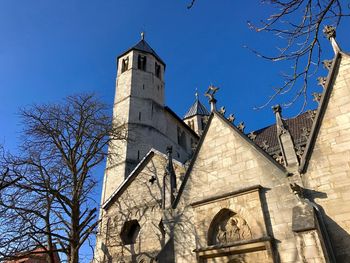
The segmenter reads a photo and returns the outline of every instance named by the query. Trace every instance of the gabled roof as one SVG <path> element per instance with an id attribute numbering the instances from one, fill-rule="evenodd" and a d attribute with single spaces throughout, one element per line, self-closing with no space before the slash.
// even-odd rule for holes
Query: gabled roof
<path id="1" fill-rule="evenodd" d="M 152 148 L 144 157 L 129 175 L 119 186 L 111 195 L 102 205 L 103 210 L 104 209 L 108 209 L 115 199 L 116 199 L 121 195 L 144 168 L 149 162 L 153 157 L 155 155 L 161 156 L 166 159 L 169 158 L 165 154 L 157 150 Z M 184 165 L 180 162 L 174 159 L 172 159 L 172 163 L 174 163 L 179 166 L 183 166 Z M 166 167 L 163 168 L 166 169 Z"/>
<path id="2" fill-rule="evenodd" d="M 120 55 L 117 57 L 119 58 L 123 56 L 127 53 L 133 50 L 135 50 L 151 54 L 152 55 L 158 59 L 164 66 L 165 68 L 165 64 L 163 61 L 157 54 L 144 39 L 141 39 L 138 43 L 124 52 Z"/>
<path id="3" fill-rule="evenodd" d="M 309 112 L 305 112 L 302 114 L 294 118 L 286 119 L 285 118 L 284 122 L 288 129 L 293 139 L 295 146 L 306 144 L 308 136 L 305 136 L 305 131 L 311 132 L 310 131 L 313 123 L 311 115 Z M 258 130 L 253 132 L 256 136 L 254 141 L 259 147 L 265 143 L 267 147 L 266 152 L 270 154 L 270 155 L 280 151 L 280 148 L 277 136 L 277 128 L 275 123 L 269 126 Z"/>
<path id="4" fill-rule="evenodd" d="M 206 136 L 207 133 L 211 124 L 214 115 L 219 117 L 221 119 L 232 129 L 237 132 L 238 135 L 247 142 L 255 149 L 274 165 L 282 172 L 286 174 L 287 174 L 287 171 L 284 166 L 281 165 L 266 152 L 250 139 L 242 132 L 230 122 L 221 114 L 214 110 L 210 115 L 208 122 L 200 139 L 197 146 L 184 177 L 184 179 L 179 189 L 178 194 L 175 199 L 173 204 L 173 208 L 176 208 L 180 200 L 182 194 L 185 188 L 193 167 Z"/>
<path id="5" fill-rule="evenodd" d="M 190 108 L 187 112 L 184 117 L 184 119 L 189 118 L 196 115 L 207 116 L 211 115 L 210 114 L 208 110 L 205 107 L 199 100 L 198 98 L 197 98 L 193 105 Z"/>
<path id="6" fill-rule="evenodd" d="M 138 174 L 147 164 L 149 160 L 153 157 L 156 150 L 152 149 L 145 155 L 145 156 L 138 164 L 130 174 L 119 186 L 111 195 L 102 205 L 102 209 L 107 209 L 112 203 L 112 201 L 116 199 L 130 184 L 135 178 Z"/>

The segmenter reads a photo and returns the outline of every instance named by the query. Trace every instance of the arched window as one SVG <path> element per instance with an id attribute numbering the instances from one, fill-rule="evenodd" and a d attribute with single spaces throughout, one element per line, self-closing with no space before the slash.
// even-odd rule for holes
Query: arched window
<path id="1" fill-rule="evenodd" d="M 138 235 L 140 230 L 140 226 L 137 220 L 132 220 L 124 223 L 124 224 L 121 231 L 121 238 L 124 245 L 132 244 L 136 243 L 136 239 Z"/>
<path id="2" fill-rule="evenodd" d="M 232 210 L 224 208 L 219 211 L 213 219 L 210 225 L 208 232 L 208 245 L 224 244 L 231 243 L 236 241 L 241 240 L 251 239 L 252 237 L 250 229 L 246 221 L 237 214 L 232 211 Z"/>

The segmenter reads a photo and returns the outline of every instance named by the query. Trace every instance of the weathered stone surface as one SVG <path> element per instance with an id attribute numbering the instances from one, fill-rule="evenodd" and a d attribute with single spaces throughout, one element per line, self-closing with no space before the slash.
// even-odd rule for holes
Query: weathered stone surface
<path id="1" fill-rule="evenodd" d="M 350 191 L 350 89 L 350 57 L 344 53 L 329 66 L 329 76 L 321 82 L 326 86 L 322 96 L 318 97 L 320 108 L 311 114 L 315 128 L 304 131 L 309 145 L 302 145 L 296 150 L 295 167 L 287 170 L 264 151 L 270 146 L 266 143 L 258 146 L 254 142 L 256 134 L 245 135 L 221 114 L 214 110 L 208 122 L 208 126 L 191 161 L 188 161 L 192 143 L 198 140 L 181 122 L 163 107 L 164 81 L 154 76 L 155 57 L 147 55 L 149 73 L 136 70 L 138 51 L 127 53 L 130 69 L 121 73 L 119 65 L 115 106 L 116 120 L 126 122 L 135 141 L 116 145 L 122 152 L 120 163 L 108 163 L 104 181 L 102 219 L 96 247 L 96 262 L 155 262 L 208 262 L 280 262 L 284 263 L 307 262 L 332 262 L 332 254 L 324 230 L 328 233 L 337 262 L 350 262 Z M 162 209 L 163 190 L 170 190 L 163 186 L 167 158 L 163 153 L 168 145 L 173 145 L 175 159 L 174 164 L 178 187 L 175 192 L 177 197 L 173 206 Z M 141 161 L 138 155 L 144 156 L 153 144 L 157 150 L 144 159 L 125 184 L 115 192 L 129 166 L 135 165 Z M 178 143 L 178 127 L 186 133 L 185 146 Z M 293 137 L 288 138 L 289 148 L 284 150 L 294 153 Z M 288 145 L 282 136 L 281 144 Z"/>
<path id="2" fill-rule="evenodd" d="M 292 229 L 295 232 L 307 231 L 308 230 L 316 229 L 316 224 L 315 220 L 316 220 L 314 212 L 314 208 L 308 204 L 304 202 L 300 202 L 298 205 L 293 208 Z"/>
<path id="3" fill-rule="evenodd" d="M 325 113 L 310 161 L 309 166 L 304 176 L 304 182 L 306 187 L 313 190 L 311 195 L 313 200 L 324 209 L 324 216 L 336 257 L 337 262 L 350 262 L 350 254 L 348 249 L 350 245 L 350 215 L 349 213 L 350 201 L 347 195 L 350 188 L 350 97 L 350 57 L 342 54 L 339 68 L 336 72 L 334 83 L 331 87 L 332 91 Z"/>

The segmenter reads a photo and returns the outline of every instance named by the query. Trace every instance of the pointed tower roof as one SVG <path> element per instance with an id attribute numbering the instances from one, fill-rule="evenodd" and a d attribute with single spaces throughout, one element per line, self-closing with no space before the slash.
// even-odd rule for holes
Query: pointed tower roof
<path id="1" fill-rule="evenodd" d="M 152 55 L 155 57 L 165 66 L 165 64 L 164 62 L 150 46 L 145 40 L 144 37 L 144 32 L 142 32 L 141 35 L 141 40 L 136 44 L 124 52 L 120 55 L 117 57 L 119 58 L 123 56 L 127 53 L 133 50 L 135 50 L 151 54 Z"/>
<path id="2" fill-rule="evenodd" d="M 198 94 L 196 92 L 196 99 L 194 103 L 187 112 L 184 117 L 184 119 L 186 119 L 196 115 L 207 116 L 211 115 L 210 114 L 208 110 L 205 107 L 199 100 L 198 98 Z"/>

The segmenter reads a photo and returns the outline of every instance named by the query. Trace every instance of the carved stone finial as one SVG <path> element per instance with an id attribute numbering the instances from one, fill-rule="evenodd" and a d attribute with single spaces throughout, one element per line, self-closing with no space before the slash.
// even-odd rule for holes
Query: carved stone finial
<path id="1" fill-rule="evenodd" d="M 304 127 L 300 130 L 302 130 L 301 135 L 303 137 L 306 139 L 309 137 L 310 133 L 310 129 L 305 127 Z"/>
<path id="2" fill-rule="evenodd" d="M 264 140 L 260 146 L 262 149 L 266 151 L 266 149 L 267 151 L 269 147 L 270 147 L 267 142 L 267 140 Z"/>
<path id="3" fill-rule="evenodd" d="M 257 136 L 254 131 L 252 131 L 248 134 L 248 138 L 252 140 L 252 141 L 256 141 L 255 140 Z"/>
<path id="4" fill-rule="evenodd" d="M 333 49 L 335 54 L 336 54 L 341 51 L 341 50 L 337 42 L 336 41 L 336 31 L 335 27 L 331 26 L 325 26 L 323 30 L 323 32 L 324 34 L 331 43 Z"/>
<path id="5" fill-rule="evenodd" d="M 143 30 L 140 35 L 141 35 L 141 40 L 144 40 L 145 38 L 145 32 Z"/>
<path id="6" fill-rule="evenodd" d="M 298 146 L 296 149 L 296 154 L 299 160 L 300 162 L 303 155 L 305 148 L 306 147 Z"/>
<path id="7" fill-rule="evenodd" d="M 333 63 L 333 60 L 325 60 L 322 62 L 324 67 L 328 70 L 330 70 L 331 67 Z"/>
<path id="8" fill-rule="evenodd" d="M 278 153 L 273 155 L 273 157 L 279 164 L 284 165 L 284 161 L 283 156 L 281 152 Z"/>
<path id="9" fill-rule="evenodd" d="M 282 119 L 282 114 L 281 116 L 282 109 L 280 105 L 276 105 L 272 107 L 272 109 L 276 117 L 276 121 L 277 131 L 278 135 L 279 135 L 283 134 L 287 132 L 287 128 L 286 128 L 284 123 Z"/>
<path id="10" fill-rule="evenodd" d="M 328 77 L 319 77 L 317 79 L 318 81 L 318 85 L 322 86 L 324 89 L 326 84 L 327 78 Z"/>
<path id="11" fill-rule="evenodd" d="M 281 113 L 282 110 L 280 105 L 274 105 L 276 106 L 272 106 L 272 109 L 275 114 L 277 113 Z"/>
<path id="12" fill-rule="evenodd" d="M 315 102 L 320 103 L 321 97 L 322 97 L 322 93 L 318 93 L 314 92 L 313 94 L 312 92 L 313 98 L 314 96 L 313 101 L 317 101 Z"/>
<path id="13" fill-rule="evenodd" d="M 312 121 L 314 121 L 316 116 L 317 111 L 315 110 L 310 110 L 306 111 L 309 113 L 309 116 Z"/>
<path id="14" fill-rule="evenodd" d="M 226 110 L 224 106 L 223 106 L 219 109 L 219 113 L 223 115 L 225 114 Z"/>
<path id="15" fill-rule="evenodd" d="M 235 118 L 236 117 L 232 114 L 231 113 L 227 119 L 228 121 L 232 123 L 233 121 L 234 123 Z"/>
<path id="16" fill-rule="evenodd" d="M 198 91 L 196 87 L 195 91 L 195 95 L 197 101 L 198 99 Z"/>
<path id="17" fill-rule="evenodd" d="M 244 122 L 240 122 L 237 126 L 237 127 L 242 133 L 244 130 L 245 126 Z"/>
<path id="18" fill-rule="evenodd" d="M 219 88 L 212 85 L 211 84 L 208 88 L 207 92 L 206 90 L 205 96 L 209 98 L 209 102 L 211 106 L 211 111 L 215 110 L 216 108 L 216 103 L 217 101 L 214 96 L 215 94 L 219 89 Z"/>
<path id="19" fill-rule="evenodd" d="M 167 146 L 166 151 L 169 156 L 171 156 L 172 152 L 172 146 Z"/>
<path id="20" fill-rule="evenodd" d="M 330 40 L 331 38 L 335 38 L 336 36 L 336 32 L 335 27 L 327 25 L 326 25 L 323 30 L 324 35 Z"/>

